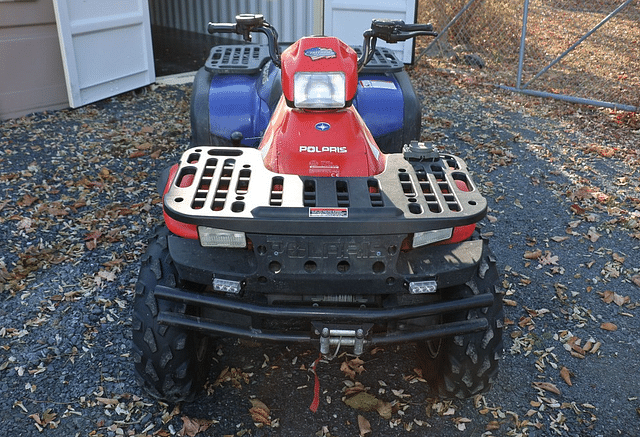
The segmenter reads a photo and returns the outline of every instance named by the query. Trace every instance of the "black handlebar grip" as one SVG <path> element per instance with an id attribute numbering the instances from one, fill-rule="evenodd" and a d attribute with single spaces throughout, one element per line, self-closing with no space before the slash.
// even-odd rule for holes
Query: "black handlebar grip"
<path id="1" fill-rule="evenodd" d="M 217 23 L 209 22 L 207 27 L 208 33 L 212 34 L 217 33 L 237 33 L 237 27 L 235 23 Z"/>

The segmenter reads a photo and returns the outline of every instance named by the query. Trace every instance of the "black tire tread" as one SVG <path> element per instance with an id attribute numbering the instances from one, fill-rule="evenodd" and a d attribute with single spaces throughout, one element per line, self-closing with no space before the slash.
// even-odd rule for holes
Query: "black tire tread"
<path id="1" fill-rule="evenodd" d="M 135 366 L 135 372 L 142 387 L 153 397 L 173 403 L 192 400 L 197 390 L 202 386 L 211 366 L 211 355 L 207 348 L 208 338 L 197 333 L 171 326 L 157 324 L 157 316 L 160 308 L 183 309 L 175 307 L 181 305 L 165 301 L 158 301 L 154 296 L 154 289 L 157 284 L 176 286 L 178 276 L 170 257 L 167 243 L 168 229 L 162 225 L 155 232 L 143 257 L 136 289 L 132 322 L 133 332 L 133 345 L 132 350 Z M 208 352 L 199 357 L 197 351 L 203 348 Z"/>
<path id="2" fill-rule="evenodd" d="M 424 343 L 418 345 L 418 352 L 425 376 L 432 389 L 439 397 L 465 399 L 488 391 L 497 377 L 499 360 L 503 353 L 502 330 L 504 316 L 503 312 L 502 295 L 496 287 L 498 276 L 495 260 L 489 248 L 485 245 L 485 251 L 474 278 L 465 284 L 442 291 L 443 295 L 453 299 L 479 294 L 490 293 L 495 297 L 492 306 L 480 310 L 476 309 L 450 315 L 444 321 L 472 319 L 484 317 L 489 321 L 489 328 L 481 332 L 442 339 L 437 356 L 430 356 Z"/>

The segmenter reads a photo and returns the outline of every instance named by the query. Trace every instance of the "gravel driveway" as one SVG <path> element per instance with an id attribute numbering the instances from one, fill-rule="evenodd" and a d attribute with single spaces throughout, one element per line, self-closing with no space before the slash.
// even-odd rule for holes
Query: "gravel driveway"
<path id="1" fill-rule="evenodd" d="M 412 74 L 424 100 L 424 139 L 436 140 L 446 149 L 464 157 L 489 201 L 490 215 L 481 223 L 483 235 L 490 236 L 506 296 L 505 350 L 496 387 L 480 398 L 454 402 L 435 399 L 414 369 L 412 345 L 389 347 L 362 355 L 362 363 L 345 354 L 318 364 L 321 404 L 315 415 L 308 408 L 313 396 L 314 375 L 308 370 L 319 352 L 310 349 L 225 340 L 215 356 L 227 373 L 217 381 L 213 374 L 205 392 L 191 404 L 175 406 L 156 402 L 140 391 L 134 381 L 130 347 L 130 309 L 140 257 L 162 210 L 155 189 L 156 174 L 177 158 L 189 142 L 188 86 L 162 86 L 137 95 L 127 94 L 79 109 L 40 114 L 0 123 L 0 396 L 0 427 L 16 436 L 208 435 L 213 436 L 355 436 L 368 425 L 372 436 L 438 435 L 443 436 L 637 436 L 640 419 L 640 310 L 640 201 L 637 146 L 640 136 L 637 124 L 616 124 L 615 114 L 509 94 L 482 84 L 482 77 L 418 69 Z M 344 403 L 345 389 L 361 383 L 371 396 L 391 408 L 389 412 L 359 411 Z M 270 425 L 257 426 L 249 410 L 259 400 L 269 409 Z"/>

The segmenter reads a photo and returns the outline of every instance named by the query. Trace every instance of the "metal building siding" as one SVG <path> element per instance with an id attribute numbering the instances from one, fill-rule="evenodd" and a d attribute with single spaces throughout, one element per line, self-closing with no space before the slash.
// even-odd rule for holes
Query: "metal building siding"
<path id="1" fill-rule="evenodd" d="M 315 4 L 319 0 L 239 0 L 217 1 L 213 2 L 197 0 L 186 0 L 178 2 L 171 0 L 154 0 L 149 3 L 151 11 L 152 24 L 160 26 L 173 28 L 200 33 L 206 33 L 206 25 L 209 21 L 224 22 L 234 22 L 235 16 L 241 13 L 262 13 L 268 21 L 277 28 L 281 42 L 292 42 L 303 36 L 314 34 L 315 21 L 322 20 L 322 16 L 314 16 Z M 240 39 L 240 36 L 232 36 L 236 39 Z"/>
<path id="2" fill-rule="evenodd" d="M 63 65 L 61 57 L 52 0 L 36 0 L 27 2 L 0 2 L 0 120 L 17 117 L 30 113 L 44 110 L 64 108 L 68 105 Z"/>

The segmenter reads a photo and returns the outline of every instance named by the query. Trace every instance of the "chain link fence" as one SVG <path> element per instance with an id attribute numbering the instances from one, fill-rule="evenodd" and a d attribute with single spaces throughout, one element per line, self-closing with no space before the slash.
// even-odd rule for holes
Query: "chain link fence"
<path id="1" fill-rule="evenodd" d="M 438 0 L 419 0 L 419 22 L 432 22 L 441 35 L 436 41 L 422 41 L 417 48 L 418 57 L 424 55 L 461 68 L 480 68 L 492 76 L 494 81 L 516 91 L 631 111 L 640 111 L 640 0 L 452 0 L 445 2 Z"/>

